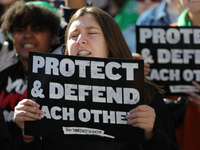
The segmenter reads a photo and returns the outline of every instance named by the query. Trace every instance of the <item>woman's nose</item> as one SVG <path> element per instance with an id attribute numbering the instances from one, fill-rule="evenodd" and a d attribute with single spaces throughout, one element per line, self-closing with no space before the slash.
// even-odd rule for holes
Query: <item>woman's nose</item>
<path id="1" fill-rule="evenodd" d="M 28 30 L 26 30 L 25 34 L 25 38 L 32 38 L 33 36 L 33 35 L 32 31 Z"/>
<path id="2" fill-rule="evenodd" d="M 81 34 L 79 34 L 77 38 L 77 39 L 76 43 L 80 45 L 81 44 L 87 44 L 87 37 L 86 39 L 85 35 Z"/>

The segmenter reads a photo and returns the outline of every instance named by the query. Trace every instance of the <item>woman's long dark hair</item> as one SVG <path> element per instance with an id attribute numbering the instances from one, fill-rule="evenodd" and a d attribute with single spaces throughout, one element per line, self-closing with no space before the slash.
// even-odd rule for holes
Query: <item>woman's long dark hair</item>
<path id="1" fill-rule="evenodd" d="M 85 15 L 86 14 L 90 14 L 94 15 L 102 30 L 106 41 L 107 41 L 107 43 L 109 51 L 109 58 L 127 58 L 132 59 L 132 56 L 127 44 L 119 27 L 115 20 L 109 14 L 102 10 L 96 7 L 92 7 L 90 6 L 88 7 L 84 7 L 78 10 L 72 17 L 69 23 L 65 33 L 65 38 L 66 48 L 67 48 L 68 35 L 69 29 L 72 23 L 80 17 Z M 149 104 L 154 97 L 157 90 L 160 94 L 164 94 L 164 90 L 163 90 L 157 85 L 150 81 L 146 78 L 144 78 L 144 90 L 145 96 L 144 94 L 146 104 Z M 67 54 L 67 49 L 65 51 L 66 56 Z"/>
<path id="2" fill-rule="evenodd" d="M 53 34 L 57 35 L 60 23 L 60 17 L 55 13 L 44 6 L 31 4 L 29 5 L 25 5 L 24 1 L 16 1 L 2 17 L 1 19 L 2 23 L 1 28 L 5 36 L 9 33 L 11 33 L 12 35 L 13 29 L 13 28 L 18 27 L 25 27 L 29 25 L 29 24 L 32 26 L 38 26 L 40 27 L 48 30 Z"/>

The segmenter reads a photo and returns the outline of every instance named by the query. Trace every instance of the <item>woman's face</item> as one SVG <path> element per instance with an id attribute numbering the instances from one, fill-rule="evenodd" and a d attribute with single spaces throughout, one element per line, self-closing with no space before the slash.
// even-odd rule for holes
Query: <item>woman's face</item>
<path id="1" fill-rule="evenodd" d="M 180 0 L 181 5 L 185 8 L 187 9 L 192 13 L 200 13 L 200 0 Z"/>
<path id="2" fill-rule="evenodd" d="M 93 15 L 91 14 L 85 14 L 84 16 L 80 17 L 72 23 L 69 29 L 67 41 L 67 45 L 68 55 L 78 56 L 91 57 L 96 57 L 107 58 L 108 56 L 108 47 L 106 42 L 104 36 L 103 32 L 100 26 Z"/>
<path id="3" fill-rule="evenodd" d="M 47 52 L 50 46 L 54 43 L 56 39 L 56 35 L 52 35 L 50 31 L 43 29 L 42 29 L 39 27 L 32 27 L 29 25 L 26 27 L 15 27 L 13 30 L 13 42 L 15 51 L 17 52 L 22 62 L 27 62 L 28 64 L 29 51 L 42 52 Z"/>

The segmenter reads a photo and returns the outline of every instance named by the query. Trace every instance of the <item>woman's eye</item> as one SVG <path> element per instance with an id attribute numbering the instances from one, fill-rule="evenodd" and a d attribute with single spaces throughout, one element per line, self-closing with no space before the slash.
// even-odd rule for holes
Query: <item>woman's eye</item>
<path id="1" fill-rule="evenodd" d="M 77 35 L 71 35 L 71 37 L 72 39 L 77 37 Z"/>
<path id="2" fill-rule="evenodd" d="M 91 32 L 88 34 L 97 34 L 95 32 Z"/>

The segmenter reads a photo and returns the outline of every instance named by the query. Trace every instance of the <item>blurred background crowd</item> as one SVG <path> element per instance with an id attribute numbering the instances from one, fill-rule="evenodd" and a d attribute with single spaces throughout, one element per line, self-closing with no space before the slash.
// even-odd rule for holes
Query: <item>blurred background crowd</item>
<path id="1" fill-rule="evenodd" d="M 61 17 L 59 34 L 55 43 L 50 50 L 52 53 L 61 54 L 63 53 L 64 41 L 64 32 L 68 23 L 71 13 L 79 8 L 86 5 L 90 5 L 98 7 L 105 11 L 109 14 L 115 19 L 119 26 L 130 49 L 131 53 L 136 53 L 136 35 L 135 27 L 136 25 L 153 26 L 169 26 L 173 23 L 177 22 L 180 15 L 185 9 L 189 9 L 189 13 L 192 19 L 191 18 L 192 25 L 200 25 L 200 19 L 195 16 L 200 16 L 200 8 L 196 10 L 186 5 L 189 0 L 42 0 L 48 3 L 52 6 L 56 8 Z M 13 46 L 12 36 L 10 34 L 0 33 L 0 73 L 6 68 L 14 64 L 18 61 Z M 176 126 L 177 137 L 180 149 L 187 150 L 189 146 L 193 145 L 192 150 L 200 149 L 200 142 L 198 142 L 198 133 L 200 133 L 200 129 L 196 129 L 197 133 L 190 133 L 192 126 L 188 129 L 187 134 L 183 135 L 187 128 L 186 124 L 194 120 L 188 120 L 187 123 L 183 122 L 182 125 Z M 13 3 L 19 0 L 0 0 L 0 17 L 3 16 Z M 9 117 L 13 115 L 13 109 L 11 114 L 11 112 L 6 111 L 6 106 L 3 109 L 4 118 L 6 123 L 10 123 L 12 119 L 10 121 Z M 199 106 L 197 102 L 193 102 L 196 104 L 191 109 L 196 111 L 189 115 L 193 115 L 198 116 L 197 113 L 200 115 Z M 3 95 L 0 92 L 0 106 L 4 105 L 1 99 Z M 200 126 L 200 120 L 198 117 L 198 121 L 194 123 Z M 33 1 L 35 0 L 26 0 L 26 2 Z M 2 23 L 2 19 L 0 25 L 0 27 Z"/>

